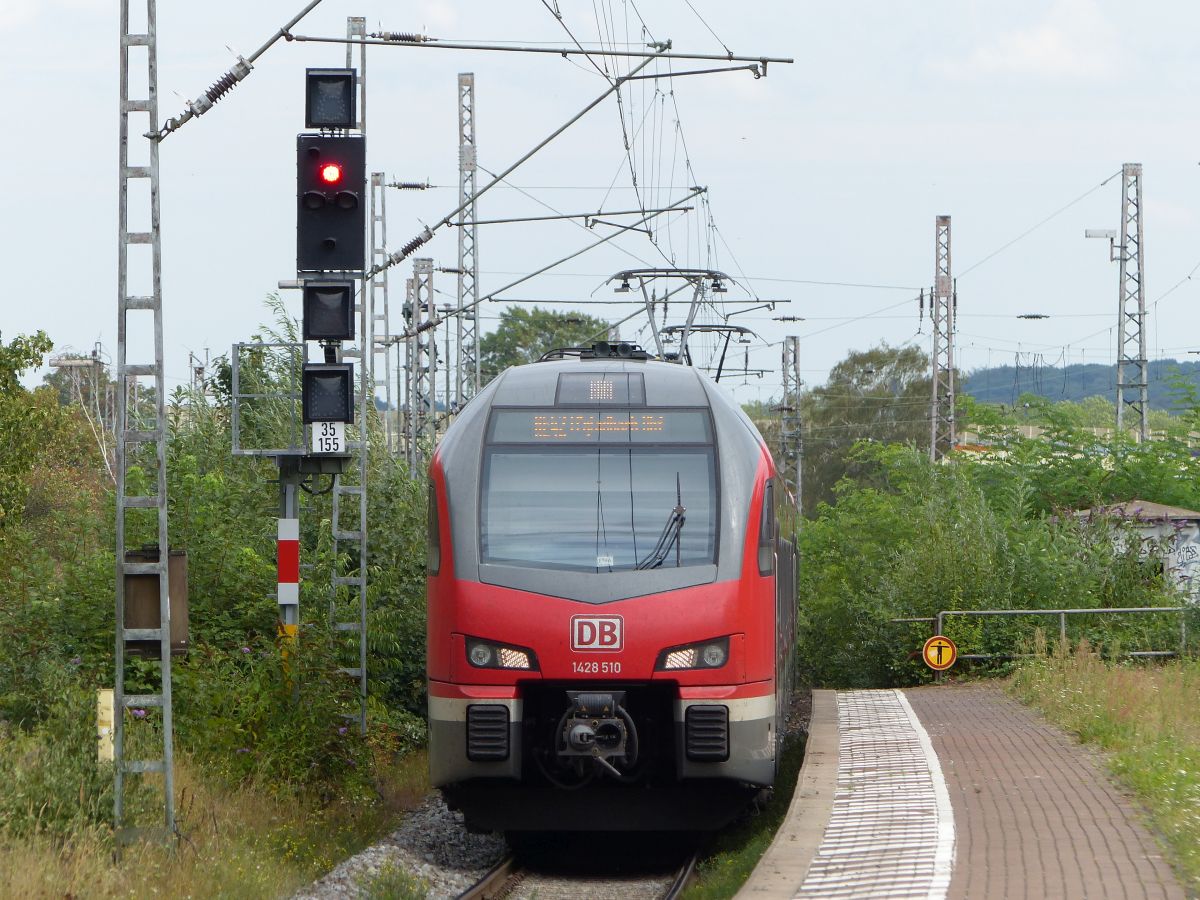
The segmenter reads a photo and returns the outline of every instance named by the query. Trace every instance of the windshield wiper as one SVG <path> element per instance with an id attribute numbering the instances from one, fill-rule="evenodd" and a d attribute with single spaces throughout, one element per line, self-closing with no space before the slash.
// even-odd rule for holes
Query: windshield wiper
<path id="1" fill-rule="evenodd" d="M 635 566 L 637 570 L 653 569 L 662 566 L 673 545 L 676 553 L 676 567 L 680 567 L 680 534 L 686 518 L 686 508 L 682 505 L 680 477 L 677 471 L 677 504 L 670 513 L 667 521 L 652 551 Z"/>

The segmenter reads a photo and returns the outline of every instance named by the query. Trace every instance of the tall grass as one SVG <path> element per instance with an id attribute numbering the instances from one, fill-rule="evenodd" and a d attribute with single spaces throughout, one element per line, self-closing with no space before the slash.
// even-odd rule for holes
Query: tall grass
<path id="1" fill-rule="evenodd" d="M 416 751 L 398 760 L 377 783 L 378 801 L 364 804 L 322 803 L 317 798 L 283 794 L 249 785 L 236 790 L 199 778 L 199 769 L 185 760 L 177 760 L 176 783 L 180 798 L 178 818 L 183 838 L 174 848 L 153 844 L 133 844 L 114 862 L 112 838 L 107 828 L 76 829 L 65 841 L 45 832 L 22 838 L 0 836 L 0 898 L 61 897 L 285 897 L 332 868 L 337 862 L 379 837 L 427 793 L 425 753 Z"/>
<path id="2" fill-rule="evenodd" d="M 1011 690 L 1024 701 L 1037 707 L 1051 720 L 1108 751 L 1109 764 L 1119 781 L 1134 791 L 1149 810 L 1151 821 L 1172 850 L 1173 860 L 1191 895 L 1200 895 L 1200 702 L 1200 660 L 1194 659 L 1157 664 L 1103 661 L 1085 642 L 1073 653 L 1043 653 L 1019 666 L 1011 682 Z"/>
<path id="3" fill-rule="evenodd" d="M 703 850 L 693 881 L 684 892 L 685 900 L 712 900 L 734 896 L 749 877 L 773 839 L 788 810 L 802 763 L 805 741 L 797 737 L 786 741 L 775 786 L 764 807 L 756 807 L 712 838 L 710 845 Z"/>

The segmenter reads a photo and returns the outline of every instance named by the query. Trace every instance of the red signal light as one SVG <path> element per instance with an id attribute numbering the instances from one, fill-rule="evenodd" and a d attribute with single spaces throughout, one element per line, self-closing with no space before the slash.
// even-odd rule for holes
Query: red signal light
<path id="1" fill-rule="evenodd" d="M 322 166 L 320 170 L 321 179 L 328 184 L 336 184 L 342 179 L 342 167 L 335 163 L 329 163 Z"/>

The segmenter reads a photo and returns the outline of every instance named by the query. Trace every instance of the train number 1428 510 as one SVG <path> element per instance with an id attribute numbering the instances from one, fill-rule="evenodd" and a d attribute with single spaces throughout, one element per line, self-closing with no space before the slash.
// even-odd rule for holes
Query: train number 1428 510
<path id="1" fill-rule="evenodd" d="M 606 661 L 576 660 L 572 662 L 573 673 L 578 674 L 592 674 L 619 675 L 621 672 L 621 663 L 618 661 Z"/>

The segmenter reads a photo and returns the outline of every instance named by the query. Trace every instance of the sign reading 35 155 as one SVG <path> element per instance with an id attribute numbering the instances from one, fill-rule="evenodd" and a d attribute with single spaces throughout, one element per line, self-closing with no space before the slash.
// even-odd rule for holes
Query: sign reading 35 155
<path id="1" fill-rule="evenodd" d="M 341 454 L 346 452 L 345 422 L 322 421 L 313 423 L 311 427 L 311 448 L 313 454 Z"/>

